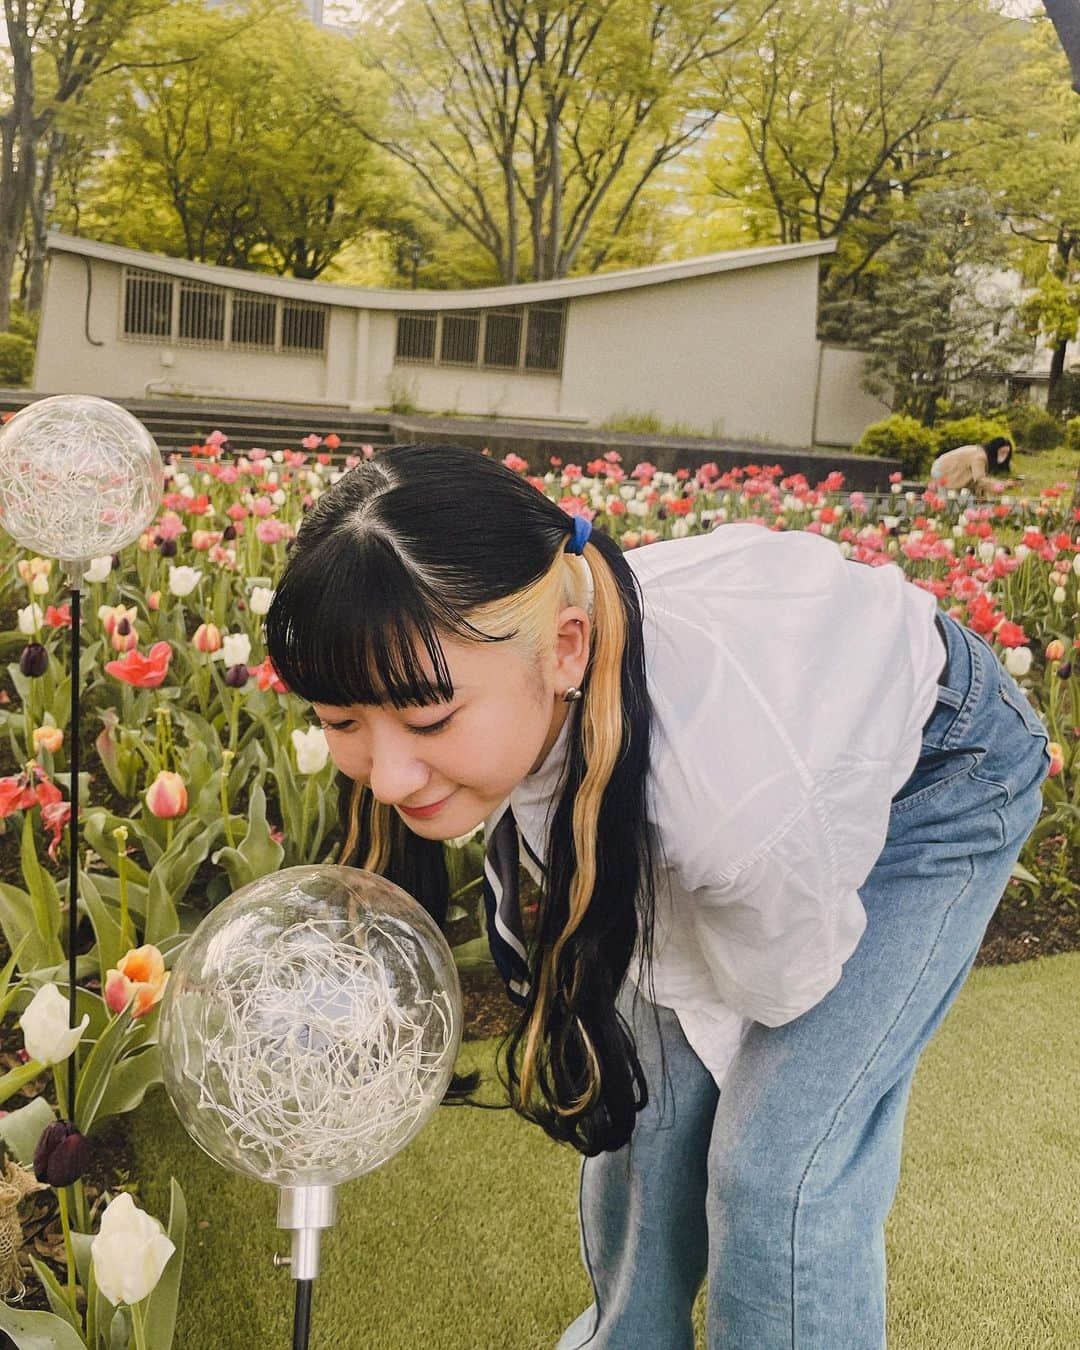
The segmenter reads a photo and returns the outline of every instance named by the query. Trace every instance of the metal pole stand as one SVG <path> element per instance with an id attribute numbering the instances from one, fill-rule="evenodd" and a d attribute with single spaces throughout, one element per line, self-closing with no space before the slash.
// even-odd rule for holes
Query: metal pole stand
<path id="1" fill-rule="evenodd" d="M 332 1226 L 337 1218 L 336 1188 L 328 1184 L 280 1188 L 277 1227 L 292 1231 L 291 1257 L 274 1256 L 275 1266 L 289 1265 L 292 1278 L 297 1282 L 294 1322 L 293 1350 L 307 1350 L 309 1340 L 312 1282 L 319 1272 L 319 1250 L 321 1231 Z"/>

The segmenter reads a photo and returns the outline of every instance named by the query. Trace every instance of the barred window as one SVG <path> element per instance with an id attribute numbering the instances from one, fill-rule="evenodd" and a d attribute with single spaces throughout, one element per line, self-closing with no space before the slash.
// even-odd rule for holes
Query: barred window
<path id="1" fill-rule="evenodd" d="M 442 317 L 440 360 L 444 363 L 476 365 L 479 349 L 480 311 L 446 313 Z"/>
<path id="2" fill-rule="evenodd" d="M 396 355 L 399 359 L 414 361 L 434 362 L 437 317 L 434 313 L 398 315 Z"/>
<path id="3" fill-rule="evenodd" d="M 326 307 L 302 302 L 284 301 L 282 312 L 282 350 L 314 352 L 322 352 L 324 348 Z"/>
<path id="4" fill-rule="evenodd" d="M 520 308 L 500 310 L 490 310 L 486 312 L 484 350 L 484 366 L 500 368 L 516 368 L 519 364 L 522 326 L 522 312 Z"/>
<path id="5" fill-rule="evenodd" d="M 179 319 L 178 340 L 196 343 L 217 345 L 224 342 L 225 292 L 223 288 L 211 286 L 204 283 L 183 280 L 180 284 Z"/>
<path id="6" fill-rule="evenodd" d="M 127 271 L 124 301 L 124 318 L 123 331 L 126 336 L 167 338 L 171 335 L 173 280 L 156 273 L 132 269 Z"/>
<path id="7" fill-rule="evenodd" d="M 231 328 L 231 344 L 273 349 L 275 342 L 275 331 L 277 304 L 275 298 L 247 292 L 236 292 L 233 297 Z"/>
<path id="8" fill-rule="evenodd" d="M 525 358 L 525 368 L 531 370 L 558 371 L 561 365 L 563 325 L 565 305 L 530 305 L 528 312 Z"/>

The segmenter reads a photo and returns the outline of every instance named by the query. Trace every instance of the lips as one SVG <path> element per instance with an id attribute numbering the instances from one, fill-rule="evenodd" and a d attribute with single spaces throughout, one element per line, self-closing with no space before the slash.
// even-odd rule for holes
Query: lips
<path id="1" fill-rule="evenodd" d="M 446 797 L 435 802 L 422 807 L 408 807 L 402 806 L 401 810 L 408 815 L 420 818 L 426 818 L 434 816 L 453 795 L 453 792 Z"/>

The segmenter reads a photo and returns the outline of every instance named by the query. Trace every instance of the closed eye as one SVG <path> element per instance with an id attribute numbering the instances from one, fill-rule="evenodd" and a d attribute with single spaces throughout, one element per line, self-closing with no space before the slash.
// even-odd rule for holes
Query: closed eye
<path id="1" fill-rule="evenodd" d="M 435 734 L 446 728 L 453 718 L 455 714 L 452 713 L 440 722 L 424 726 L 416 726 L 410 725 L 409 730 L 418 735 L 428 735 Z"/>
<path id="2" fill-rule="evenodd" d="M 318 719 L 317 725 L 323 730 L 340 731 L 346 730 L 354 724 L 351 719 L 335 722 L 328 721 L 324 719 Z"/>

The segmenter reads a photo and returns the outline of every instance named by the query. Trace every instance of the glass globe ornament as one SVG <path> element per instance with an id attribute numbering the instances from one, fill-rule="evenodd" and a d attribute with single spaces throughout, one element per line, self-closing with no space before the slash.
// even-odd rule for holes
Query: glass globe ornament
<path id="1" fill-rule="evenodd" d="M 0 524 L 27 550 L 71 564 L 110 554 L 136 539 L 154 518 L 162 496 L 165 470 L 154 438 L 136 418 L 115 403 L 90 395 L 59 395 L 34 401 L 16 413 L 0 431 Z"/>
<path id="2" fill-rule="evenodd" d="M 408 893 L 367 870 L 335 865 L 304 865 L 264 876 L 236 891 L 203 920 L 176 958 L 162 1002 L 159 1030 L 165 1088 L 183 1124 L 200 1146 L 220 1164 L 286 1188 L 330 1187 L 376 1168 L 405 1146 L 423 1126 L 445 1094 L 457 1057 L 462 1027 L 461 991 L 453 956 L 436 923 Z"/>

